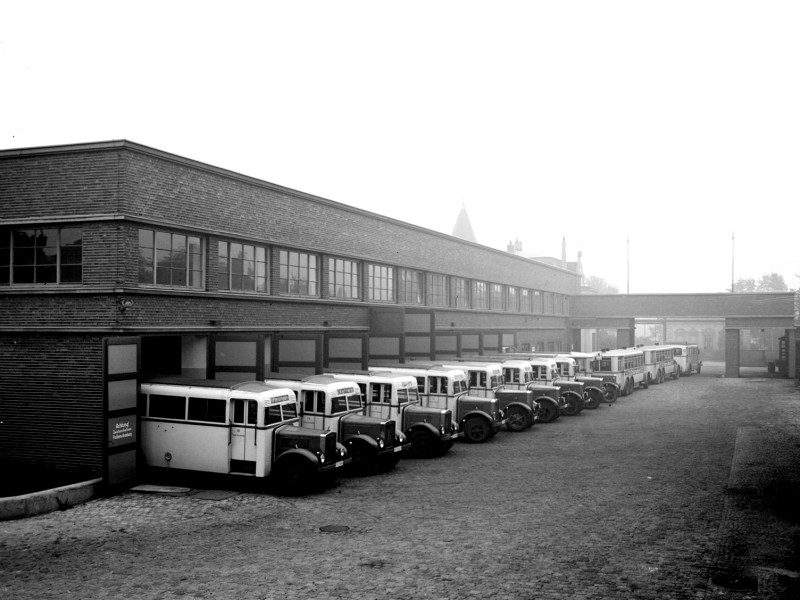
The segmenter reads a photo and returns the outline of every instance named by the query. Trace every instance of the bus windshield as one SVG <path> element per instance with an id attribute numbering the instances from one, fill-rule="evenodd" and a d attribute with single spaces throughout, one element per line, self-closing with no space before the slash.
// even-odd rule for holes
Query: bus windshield
<path id="1" fill-rule="evenodd" d="M 454 395 L 456 395 L 468 391 L 467 382 L 463 379 L 453 380 Z"/>
<path id="2" fill-rule="evenodd" d="M 276 424 L 295 419 L 297 418 L 297 406 L 294 402 L 289 404 L 273 404 L 265 407 L 265 416 L 264 421 L 266 425 Z"/>
<path id="3" fill-rule="evenodd" d="M 332 414 L 340 413 L 362 408 L 361 397 L 359 394 L 352 394 L 350 395 L 346 395 L 336 396 L 332 398 Z"/>
<path id="4" fill-rule="evenodd" d="M 418 403 L 419 399 L 418 392 L 416 388 L 403 388 L 397 390 L 398 403 L 402 405 L 408 403 Z"/>

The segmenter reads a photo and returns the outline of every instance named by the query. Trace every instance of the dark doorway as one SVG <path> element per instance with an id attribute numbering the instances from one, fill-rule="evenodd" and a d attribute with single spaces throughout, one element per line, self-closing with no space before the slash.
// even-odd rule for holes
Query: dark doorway
<path id="1" fill-rule="evenodd" d="M 181 355 L 182 341 L 180 336 L 154 336 L 152 337 L 143 337 L 141 344 L 142 376 L 146 377 L 163 376 L 181 376 Z"/>

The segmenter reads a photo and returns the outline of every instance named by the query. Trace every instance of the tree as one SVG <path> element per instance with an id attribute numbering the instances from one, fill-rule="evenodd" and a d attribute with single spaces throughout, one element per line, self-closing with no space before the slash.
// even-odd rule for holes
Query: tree
<path id="1" fill-rule="evenodd" d="M 774 273 L 763 275 L 757 280 L 751 277 L 745 278 L 740 278 L 734 285 L 733 292 L 738 293 L 767 292 L 774 292 L 789 291 L 782 274 Z"/>
<path id="2" fill-rule="evenodd" d="M 602 278 L 595 276 L 585 276 L 583 287 L 588 289 L 591 293 L 612 294 L 618 294 L 619 292 L 618 288 L 610 285 Z"/>
<path id="3" fill-rule="evenodd" d="M 756 291 L 761 292 L 777 292 L 788 291 L 788 287 L 782 275 L 774 272 L 768 275 L 764 275 L 760 278 L 756 287 Z"/>
<path id="4" fill-rule="evenodd" d="M 754 278 L 751 277 L 747 278 L 742 278 L 738 279 L 734 285 L 733 292 L 738 293 L 750 293 L 756 291 L 756 282 Z"/>

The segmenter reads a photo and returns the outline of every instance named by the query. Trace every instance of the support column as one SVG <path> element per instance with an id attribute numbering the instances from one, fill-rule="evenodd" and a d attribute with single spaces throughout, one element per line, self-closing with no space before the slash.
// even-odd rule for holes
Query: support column
<path id="1" fill-rule="evenodd" d="M 622 328 L 617 328 L 617 348 L 626 348 L 635 346 L 635 319 L 630 319 L 628 327 Z"/>
<path id="2" fill-rule="evenodd" d="M 740 329 L 734 329 L 726 328 L 725 333 L 725 377 L 732 378 L 738 378 L 740 375 Z"/>

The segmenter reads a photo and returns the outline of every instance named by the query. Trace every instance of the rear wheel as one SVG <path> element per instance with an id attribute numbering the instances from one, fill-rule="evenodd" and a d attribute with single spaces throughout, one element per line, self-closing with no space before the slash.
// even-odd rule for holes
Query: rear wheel
<path id="1" fill-rule="evenodd" d="M 464 431 L 465 437 L 469 442 L 476 443 L 482 443 L 489 439 L 491 432 L 490 426 L 485 419 L 476 416 L 467 419 L 464 425 Z"/>
<path id="2" fill-rule="evenodd" d="M 507 420 L 506 425 L 509 430 L 513 432 L 519 432 L 525 430 L 529 425 L 528 415 L 524 409 L 518 406 L 513 406 L 508 408 Z"/>

